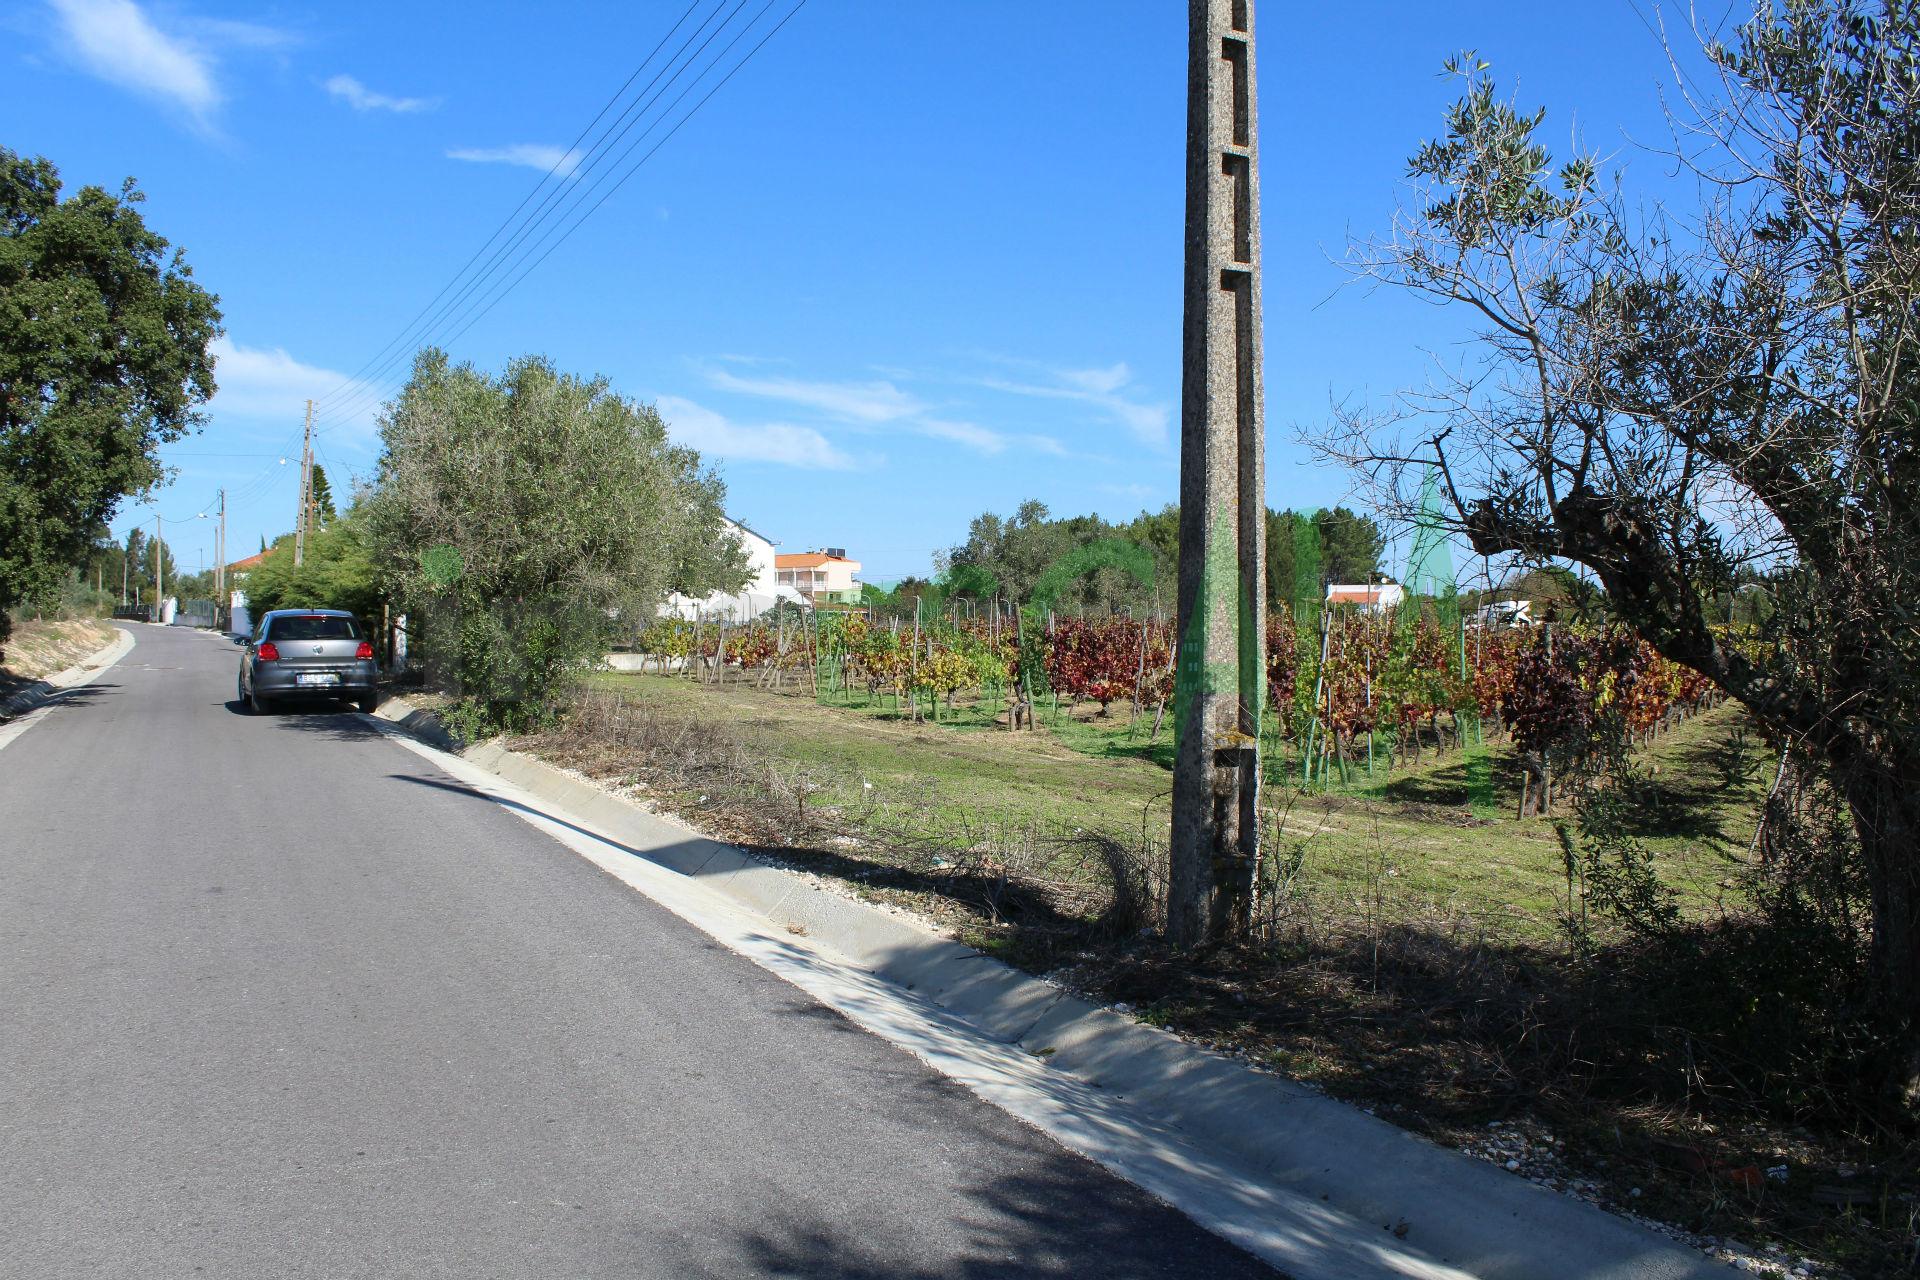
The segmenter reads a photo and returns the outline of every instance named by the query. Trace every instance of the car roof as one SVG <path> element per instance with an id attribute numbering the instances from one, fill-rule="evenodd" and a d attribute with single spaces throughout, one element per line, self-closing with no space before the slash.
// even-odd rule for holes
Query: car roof
<path id="1" fill-rule="evenodd" d="M 268 611 L 263 618 L 288 615 L 307 616 L 328 616 L 353 617 L 349 611 L 331 609 L 309 608 L 290 608 Z"/>

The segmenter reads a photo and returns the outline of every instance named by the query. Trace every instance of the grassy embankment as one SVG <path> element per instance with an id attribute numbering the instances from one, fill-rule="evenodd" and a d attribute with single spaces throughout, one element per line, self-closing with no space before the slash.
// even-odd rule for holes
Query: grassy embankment
<path id="1" fill-rule="evenodd" d="M 82 619 L 62 621 L 28 621 L 18 623 L 0 650 L 0 697 L 28 681 L 40 679 L 71 666 L 104 647 L 113 639 L 113 627 L 99 620 Z"/>
<path id="2" fill-rule="evenodd" d="M 593 684 L 666 716 L 688 718 L 741 735 L 774 766 L 803 773 L 820 788 L 813 803 L 856 808 L 879 830 L 949 831 L 997 825 L 1096 830 L 1125 839 L 1164 831 L 1171 786 L 1167 732 L 1148 744 L 1149 714 L 1131 726 L 1127 706 L 1063 708 L 1057 721 L 1044 707 L 1038 732 L 1009 733 L 983 710 L 963 705 L 936 724 L 902 719 L 887 701 L 839 706 L 739 685 L 716 687 L 673 676 L 602 673 Z M 1485 750 L 1492 777 L 1492 805 L 1472 806 L 1467 753 L 1427 751 L 1419 766 L 1388 769 L 1381 759 L 1370 782 L 1356 769 L 1354 786 L 1329 792 L 1296 793 L 1287 784 L 1268 787 L 1283 848 L 1300 859 L 1296 886 L 1334 905 L 1373 910 L 1389 895 L 1399 911 L 1466 919 L 1512 940 L 1544 941 L 1557 932 L 1568 903 L 1564 861 L 1551 819 L 1515 820 L 1520 775 L 1509 748 L 1497 742 Z M 1765 774 L 1742 712 L 1729 704 L 1665 732 L 1642 756 L 1650 775 L 1644 839 L 1691 911 L 1713 911 L 1748 845 Z"/>

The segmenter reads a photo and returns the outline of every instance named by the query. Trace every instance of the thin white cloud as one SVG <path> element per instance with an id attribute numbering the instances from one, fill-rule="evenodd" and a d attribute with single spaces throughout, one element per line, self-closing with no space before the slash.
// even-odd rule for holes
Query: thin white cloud
<path id="1" fill-rule="evenodd" d="M 212 43 L 223 46 L 268 51 L 284 50 L 301 43 L 301 37 L 293 32 L 257 23 L 237 20 L 201 18 L 191 22 L 194 31 Z"/>
<path id="2" fill-rule="evenodd" d="M 202 124 L 208 122 L 223 98 L 213 77 L 213 60 L 207 52 L 186 41 L 162 32 L 133 0 L 50 0 L 73 58 L 95 76 L 132 92 L 174 103 Z"/>
<path id="3" fill-rule="evenodd" d="M 224 336 L 212 343 L 217 391 L 206 410 L 217 420 L 297 425 L 306 399 L 319 399 L 349 384 L 347 374 L 303 363 L 281 348 L 247 348 Z M 371 439 L 380 405 L 378 399 L 341 423 L 339 429 L 345 437 L 363 442 Z"/>
<path id="4" fill-rule="evenodd" d="M 1119 363 L 1104 369 L 1074 370 L 1059 370 L 1057 376 L 1064 382 L 1087 393 L 1097 395 L 1111 395 L 1117 393 L 1131 381 L 1131 375 L 1126 363 Z"/>
<path id="5" fill-rule="evenodd" d="M 655 403 L 674 441 L 713 456 L 739 461 L 765 462 L 807 469 L 851 469 L 855 462 L 815 429 L 780 423 L 749 425 L 736 423 L 717 412 L 683 398 L 662 395 Z"/>
<path id="6" fill-rule="evenodd" d="M 399 97 L 373 91 L 351 75 L 337 74 L 323 82 L 323 87 L 328 94 L 345 102 L 355 110 L 360 112 L 383 111 L 404 114 L 433 110 L 440 104 L 438 98 Z"/>
<path id="7" fill-rule="evenodd" d="M 718 390 L 777 401 L 814 411 L 853 429 L 870 430 L 886 427 L 953 443 L 986 456 L 1000 455 L 1011 447 L 1062 458 L 1074 455 L 1052 436 L 1026 434 L 1012 435 L 970 422 L 933 416 L 932 407 L 910 392 L 901 389 L 893 379 L 905 380 L 914 376 L 909 370 L 888 370 L 889 379 L 869 381 L 814 380 L 768 373 L 745 374 L 718 367 L 705 367 L 700 372 Z M 736 355 L 717 357 L 722 362 L 747 370 L 788 361 Z"/>
<path id="8" fill-rule="evenodd" d="M 1007 446 L 1007 438 L 1000 433 L 970 423 L 927 419 L 915 423 L 916 430 L 930 437 L 952 441 L 987 455 L 1000 454 Z"/>
<path id="9" fill-rule="evenodd" d="M 795 404 L 855 422 L 870 424 L 890 423 L 917 416 L 927 408 L 916 398 L 887 381 L 857 383 L 813 381 L 782 377 L 743 377 L 722 369 L 705 370 L 707 381 L 718 389 Z"/>
<path id="10" fill-rule="evenodd" d="M 446 152 L 447 158 L 465 162 L 505 164 L 536 169 L 545 172 L 556 172 L 562 177 L 571 176 L 583 157 L 578 151 L 570 151 L 562 147 L 543 144 L 511 144 L 505 146 L 486 148 L 454 148 Z"/>
<path id="11" fill-rule="evenodd" d="M 1170 405 L 1146 401 L 1129 392 L 1134 384 L 1131 372 L 1124 363 L 1101 369 L 1058 369 L 1041 371 L 1054 380 L 1050 383 L 1020 382 L 996 378 L 980 379 L 981 386 L 1011 394 L 1029 397 L 1063 400 L 1090 405 L 1121 425 L 1145 444 L 1160 445 L 1167 442 L 1172 414 Z"/>

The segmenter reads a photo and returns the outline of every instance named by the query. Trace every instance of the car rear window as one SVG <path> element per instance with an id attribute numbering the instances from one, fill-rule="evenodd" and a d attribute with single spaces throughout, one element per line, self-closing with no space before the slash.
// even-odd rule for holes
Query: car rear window
<path id="1" fill-rule="evenodd" d="M 359 632 L 352 619 L 347 617 L 320 615 L 294 615 L 275 618 L 271 621 L 268 638 L 281 641 L 358 639 Z"/>

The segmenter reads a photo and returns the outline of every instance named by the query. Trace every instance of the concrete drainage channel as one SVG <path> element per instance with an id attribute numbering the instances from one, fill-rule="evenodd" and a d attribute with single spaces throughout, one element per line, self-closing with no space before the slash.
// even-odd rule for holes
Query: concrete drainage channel
<path id="1" fill-rule="evenodd" d="M 1430 1143 L 1349 1106 L 1095 1006 L 884 910 L 819 888 L 803 877 L 693 832 L 531 756 L 486 743 L 457 752 L 433 716 L 395 698 L 374 717 L 386 732 L 730 946 L 1076 1150 L 1135 1182 L 1299 1280 L 1349 1280 L 1374 1276 L 1496 1280 L 1667 1280 L 1725 1274 L 1729 1269 L 1640 1226 Z"/>

